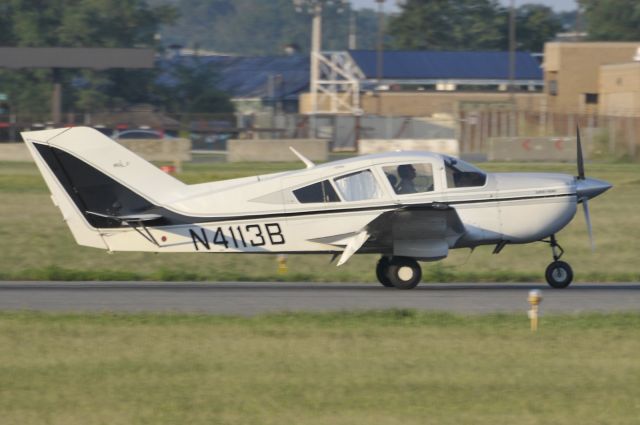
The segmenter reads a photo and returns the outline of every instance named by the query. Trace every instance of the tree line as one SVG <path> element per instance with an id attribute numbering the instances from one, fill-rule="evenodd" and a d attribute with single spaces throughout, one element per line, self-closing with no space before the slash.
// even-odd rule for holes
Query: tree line
<path id="1" fill-rule="evenodd" d="M 22 47 L 144 47 L 156 49 L 160 54 L 171 45 L 242 55 L 282 54 L 284 45 L 297 45 L 302 53 L 307 52 L 310 44 L 310 15 L 306 10 L 296 11 L 291 0 L 3 0 L 0 4 L 0 45 Z M 64 110 L 81 112 L 118 108 L 137 103 L 150 103 L 170 112 L 216 112 L 232 110 L 228 97 L 215 89 L 216 69 L 201 63 L 196 66 L 178 65 L 162 70 L 171 74 L 172 88 L 157 83 L 160 69 L 146 70 L 115 69 L 106 71 L 66 70 L 62 73 L 64 92 Z M 406 0 L 398 12 L 385 16 L 385 49 L 472 50 L 506 50 L 508 46 L 509 10 L 496 0 Z M 581 29 L 588 32 L 588 38 L 595 40 L 640 40 L 640 3 L 636 0 L 579 0 Z M 6 94 L 12 111 L 46 113 L 50 105 L 51 75 L 50 70 L 0 70 L 0 93 Z M 561 30 L 570 30 L 576 14 L 557 14 L 548 7 L 525 3 L 516 9 L 517 46 L 519 50 L 538 51 Z M 328 50 L 345 50 L 348 46 L 349 20 L 356 18 L 358 48 L 375 49 L 378 27 L 376 11 L 366 9 L 355 12 L 348 6 L 342 10 L 335 6 L 325 8 L 323 28 L 323 47 Z"/>

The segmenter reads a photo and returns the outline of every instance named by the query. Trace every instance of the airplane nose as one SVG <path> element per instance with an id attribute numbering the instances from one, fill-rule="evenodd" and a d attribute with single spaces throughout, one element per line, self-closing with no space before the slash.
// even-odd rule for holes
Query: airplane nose
<path id="1" fill-rule="evenodd" d="M 576 179 L 576 193 L 579 200 L 584 198 L 591 199 L 601 194 L 611 188 L 613 186 L 611 184 L 605 181 L 591 178 L 584 179 Z"/>

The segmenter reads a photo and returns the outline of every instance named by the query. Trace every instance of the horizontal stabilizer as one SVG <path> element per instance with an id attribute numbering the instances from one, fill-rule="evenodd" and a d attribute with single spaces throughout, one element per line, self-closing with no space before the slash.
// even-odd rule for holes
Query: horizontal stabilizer
<path id="1" fill-rule="evenodd" d="M 144 214 L 124 215 L 118 216 L 99 213 L 90 211 L 86 211 L 87 214 L 93 215 L 98 217 L 105 218 L 117 221 L 123 223 L 138 223 L 157 220 L 162 218 L 162 216 L 158 214 Z"/>

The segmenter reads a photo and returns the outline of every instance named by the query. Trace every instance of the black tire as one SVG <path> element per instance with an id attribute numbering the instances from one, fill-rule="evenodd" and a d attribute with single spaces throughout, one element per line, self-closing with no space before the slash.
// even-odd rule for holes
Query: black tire
<path id="1" fill-rule="evenodd" d="M 389 262 L 387 273 L 387 277 L 393 286 L 398 289 L 412 289 L 417 286 L 421 279 L 421 267 L 414 259 L 406 257 L 393 257 Z"/>
<path id="2" fill-rule="evenodd" d="M 555 261 L 548 265 L 546 270 L 545 275 L 547 282 L 551 287 L 555 288 L 560 289 L 568 287 L 571 283 L 573 279 L 573 273 L 572 269 L 569 264 L 563 261 Z"/>
<path id="3" fill-rule="evenodd" d="M 388 275 L 389 260 L 387 257 L 381 257 L 377 264 L 376 269 L 376 275 L 378 280 L 383 286 L 388 287 L 394 287 L 394 286 L 389 279 L 387 275 Z"/>

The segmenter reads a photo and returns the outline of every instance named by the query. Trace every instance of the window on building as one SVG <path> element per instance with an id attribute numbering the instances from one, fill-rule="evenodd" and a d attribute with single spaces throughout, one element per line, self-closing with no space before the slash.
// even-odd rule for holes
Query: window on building
<path id="1" fill-rule="evenodd" d="M 445 167 L 447 183 L 448 188 L 475 187 L 485 186 L 487 175 L 479 169 L 464 161 L 449 157 L 445 157 Z"/>
<path id="2" fill-rule="evenodd" d="M 557 96 L 558 92 L 557 81 L 555 80 L 549 80 L 548 83 L 548 88 L 549 94 L 553 96 Z"/>
<path id="3" fill-rule="evenodd" d="M 375 178 L 370 170 L 365 170 L 346 175 L 333 179 L 340 193 L 345 201 L 356 201 L 374 199 L 382 197 L 382 193 L 377 183 Z"/>
<path id="4" fill-rule="evenodd" d="M 396 194 L 404 194 L 428 192 L 434 190 L 432 165 L 427 163 L 418 163 L 416 164 L 404 164 L 393 166 L 383 167 L 383 170 Z"/>
<path id="5" fill-rule="evenodd" d="M 585 93 L 585 103 L 588 104 L 598 104 L 598 94 L 596 93 Z"/>
<path id="6" fill-rule="evenodd" d="M 331 183 L 327 180 L 325 180 L 293 191 L 296 198 L 300 203 L 318 203 L 339 202 L 340 200 Z"/>

